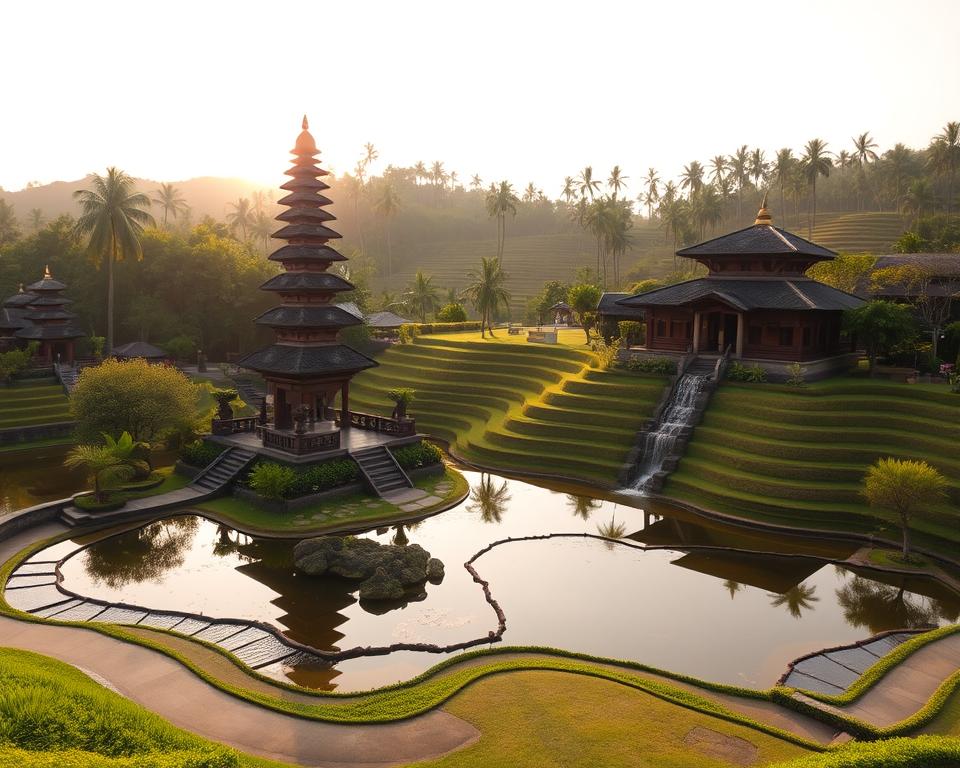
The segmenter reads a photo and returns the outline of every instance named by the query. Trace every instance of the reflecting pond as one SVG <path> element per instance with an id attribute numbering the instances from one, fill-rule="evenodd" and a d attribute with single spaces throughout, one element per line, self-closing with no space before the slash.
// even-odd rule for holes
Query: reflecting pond
<path id="1" fill-rule="evenodd" d="M 857 640 L 886 629 L 924 626 L 958 619 L 960 600 L 933 581 L 896 578 L 834 566 L 824 560 L 848 557 L 854 546 L 759 534 L 697 518 L 685 512 L 636 497 L 598 499 L 486 474 L 467 472 L 472 497 L 454 509 L 412 525 L 371 530 L 362 534 L 383 543 L 418 543 L 447 565 L 444 581 L 410 589 L 403 599 L 386 604 L 357 601 L 357 582 L 296 574 L 292 562 L 293 541 L 254 538 L 192 514 L 174 517 L 98 541 L 69 558 L 63 566 L 64 586 L 80 594 L 144 607 L 270 622 L 293 640 L 324 650 L 405 642 L 455 643 L 485 636 L 497 626 L 495 614 L 462 563 L 494 541 L 557 533 L 623 536 L 619 543 L 580 536 L 505 542 L 473 562 L 507 616 L 504 644 L 543 645 L 632 660 L 712 680 L 758 687 L 771 686 L 792 659 L 804 653 Z M 335 668 L 279 665 L 262 671 L 317 688 L 363 689 L 411 677 L 443 659 L 444 655 L 402 652 L 338 663 Z M 66 542 L 55 547 L 58 558 L 77 550 L 77 543 Z"/>

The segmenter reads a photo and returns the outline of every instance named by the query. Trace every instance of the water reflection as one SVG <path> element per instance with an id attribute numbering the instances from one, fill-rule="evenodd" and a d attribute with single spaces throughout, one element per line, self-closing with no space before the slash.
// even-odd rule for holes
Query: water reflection
<path id="1" fill-rule="evenodd" d="M 602 502 L 596 499 L 586 496 L 571 494 L 567 494 L 567 504 L 571 509 L 574 516 L 584 520 L 588 520 L 593 512 L 602 506 Z"/>
<path id="2" fill-rule="evenodd" d="M 854 576 L 837 590 L 837 601 L 843 610 L 845 619 L 853 626 L 867 628 L 871 634 L 897 628 L 923 628 L 937 625 L 941 619 L 948 622 L 955 622 L 960 614 L 960 600 L 949 596 L 938 598 L 907 592 L 907 580 L 903 579 L 898 585 L 890 585 L 858 576 Z"/>
<path id="3" fill-rule="evenodd" d="M 110 538 L 90 547 L 84 560 L 84 568 L 95 584 L 103 584 L 116 590 L 130 584 L 159 579 L 167 572 L 182 566 L 185 560 L 184 552 L 191 545 L 199 527 L 199 519 L 195 517 L 178 517 L 172 519 L 149 524 L 133 531 Z"/>
<path id="4" fill-rule="evenodd" d="M 771 607 L 786 607 L 790 615 L 796 619 L 800 619 L 804 611 L 813 610 L 813 604 L 819 601 L 819 597 L 815 596 L 816 586 L 800 584 L 793 587 L 783 594 L 767 594 L 771 599 Z"/>
<path id="5" fill-rule="evenodd" d="M 491 474 L 482 473 L 479 482 L 472 487 L 468 510 L 479 515 L 484 523 L 501 523 L 505 509 L 511 498 L 508 488 L 508 481 L 504 480 L 498 487 Z"/>

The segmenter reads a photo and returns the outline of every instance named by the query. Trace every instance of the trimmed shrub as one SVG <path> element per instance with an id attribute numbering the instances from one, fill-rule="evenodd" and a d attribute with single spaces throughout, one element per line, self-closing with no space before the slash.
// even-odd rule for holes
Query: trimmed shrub
<path id="1" fill-rule="evenodd" d="M 352 459 L 338 459 L 309 467 L 301 471 L 294 473 L 294 477 L 286 492 L 287 497 L 292 498 L 320 492 L 350 483 L 358 479 L 360 474 L 359 467 Z"/>
<path id="2" fill-rule="evenodd" d="M 462 305 L 458 303 L 449 303 L 440 309 L 436 314 L 436 319 L 438 323 L 460 323 L 467 322 L 467 315 Z"/>
<path id="3" fill-rule="evenodd" d="M 411 323 L 401 326 L 401 333 L 404 327 L 413 330 L 414 336 L 424 334 L 436 334 L 467 331 L 480 331 L 480 321 L 465 321 L 462 322 Z"/>
<path id="4" fill-rule="evenodd" d="M 419 334 L 418 326 L 415 324 L 404 324 L 400 326 L 398 333 L 398 338 L 401 344 L 405 344 L 412 343 Z"/>
<path id="5" fill-rule="evenodd" d="M 767 379 L 767 373 L 758 363 L 751 366 L 745 366 L 737 361 L 733 361 L 727 370 L 726 377 L 729 380 L 738 382 L 759 383 L 764 383 Z"/>
<path id="6" fill-rule="evenodd" d="M 418 444 L 391 449 L 391 452 L 399 465 L 405 470 L 421 467 L 435 465 L 442 461 L 442 453 L 436 446 L 428 442 L 424 441 Z"/>
<path id="7" fill-rule="evenodd" d="M 201 440 L 187 444 L 181 449 L 179 457 L 184 463 L 194 467 L 201 468 L 206 467 L 224 451 L 225 447 L 218 444 Z"/>
<path id="8" fill-rule="evenodd" d="M 624 342 L 628 346 L 636 344 L 642 344 L 644 340 L 644 324 L 639 321 L 618 321 L 618 328 L 620 337 Z"/>
<path id="9" fill-rule="evenodd" d="M 628 360 L 625 366 L 628 370 L 636 372 L 671 375 L 676 373 L 677 367 L 676 363 L 673 359 L 667 358 L 636 358 Z"/>
<path id="10" fill-rule="evenodd" d="M 194 339 L 186 335 L 178 335 L 161 344 L 161 348 L 169 355 L 176 360 L 196 362 L 197 352 L 197 347 Z"/>
<path id="11" fill-rule="evenodd" d="M 786 382 L 787 385 L 795 387 L 801 387 L 805 385 L 805 370 L 799 362 L 795 362 L 788 368 L 790 375 Z"/>
<path id="12" fill-rule="evenodd" d="M 247 482 L 250 488 L 266 499 L 277 500 L 281 499 L 288 495 L 296 480 L 296 474 L 292 468 L 273 462 L 263 462 L 256 465 L 248 475 Z"/>
<path id="13" fill-rule="evenodd" d="M 806 757 L 786 763 L 779 763 L 773 768 L 952 768 L 960 764 L 960 740 L 938 736 L 926 735 L 912 738 L 897 738 L 879 742 L 851 743 L 835 751 Z"/>

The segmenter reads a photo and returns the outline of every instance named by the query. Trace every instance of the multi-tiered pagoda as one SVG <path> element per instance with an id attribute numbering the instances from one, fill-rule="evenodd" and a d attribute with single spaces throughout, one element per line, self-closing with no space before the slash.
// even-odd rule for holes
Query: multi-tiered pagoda
<path id="1" fill-rule="evenodd" d="M 55 280 L 47 266 L 41 280 L 31 284 L 24 290 L 22 284 L 18 293 L 4 301 L 0 317 L 0 337 L 4 337 L 7 346 L 32 342 L 39 343 L 38 357 L 48 362 L 58 362 L 73 363 L 75 356 L 75 341 L 87 335 L 75 323 L 76 315 L 66 309 L 71 301 L 62 295 L 67 286 L 62 282 Z"/>
<path id="2" fill-rule="evenodd" d="M 243 358 L 238 365 L 261 373 L 267 384 L 267 393 L 273 402 L 273 422 L 261 426 L 264 446 L 298 454 L 339 448 L 339 430 L 324 418 L 339 393 L 341 400 L 341 424 L 349 424 L 349 381 L 354 374 L 377 363 L 338 340 L 339 330 L 359 324 L 363 321 L 335 304 L 336 294 L 354 289 L 352 284 L 340 276 L 327 271 L 333 262 L 347 261 L 345 257 L 327 244 L 329 240 L 342 237 L 326 225 L 336 219 L 326 208 L 333 202 L 322 193 L 330 187 L 320 178 L 329 174 L 317 165 L 318 150 L 304 117 L 302 130 L 291 153 L 296 157 L 286 175 L 293 177 L 280 188 L 290 193 L 278 201 L 288 209 L 276 218 L 286 224 L 272 236 L 288 243 L 270 255 L 269 260 L 280 262 L 284 270 L 260 287 L 277 295 L 280 303 L 257 318 L 255 322 L 273 328 L 276 342 Z"/>

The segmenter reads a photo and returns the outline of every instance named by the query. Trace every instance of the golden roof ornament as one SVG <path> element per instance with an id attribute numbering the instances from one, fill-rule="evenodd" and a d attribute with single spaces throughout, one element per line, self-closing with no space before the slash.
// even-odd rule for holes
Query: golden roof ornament
<path id="1" fill-rule="evenodd" d="M 47 266 L 46 264 L 43 279 L 52 279 L 52 275 L 48 264 Z"/>
<path id="2" fill-rule="evenodd" d="M 314 138 L 310 133 L 308 120 L 305 114 L 302 121 L 302 130 L 297 138 L 295 146 L 292 152 L 302 157 L 309 157 L 318 154 L 318 150 Z"/>
<path id="3" fill-rule="evenodd" d="M 765 192 L 760 209 L 754 222 L 754 226 L 764 225 L 767 226 L 773 226 L 773 219 L 767 208 L 767 192 Z"/>

